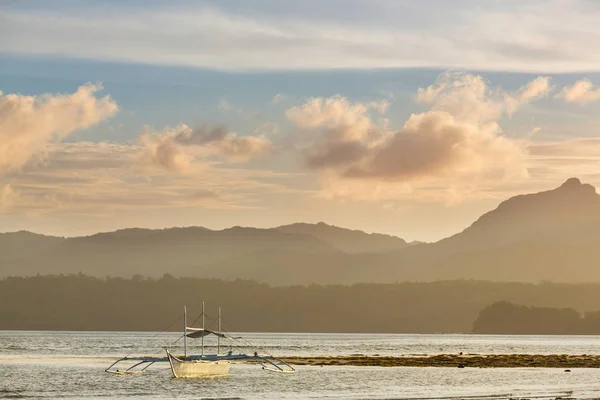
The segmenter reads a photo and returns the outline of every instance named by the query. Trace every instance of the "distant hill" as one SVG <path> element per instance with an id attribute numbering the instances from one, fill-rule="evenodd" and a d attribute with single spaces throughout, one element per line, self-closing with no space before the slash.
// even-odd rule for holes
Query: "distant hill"
<path id="1" fill-rule="evenodd" d="M 23 231 L 8 233 L 0 233 L 0 276 L 5 276 L 9 274 L 16 275 L 26 275 L 30 273 L 27 267 L 32 260 L 50 251 L 65 241 L 64 238 L 42 235 Z M 43 264 L 37 266 L 37 272 L 45 273 Z"/>
<path id="2" fill-rule="evenodd" d="M 316 224 L 298 223 L 277 227 L 276 230 L 287 233 L 313 236 L 323 241 L 348 254 L 363 253 L 376 253 L 402 249 L 408 246 L 407 242 L 400 238 L 394 236 L 375 233 L 369 234 L 359 230 L 351 230 L 337 227 L 320 222 Z"/>
<path id="3" fill-rule="evenodd" d="M 363 252 L 375 252 L 401 248 L 408 245 L 404 240 L 386 235 L 375 235 L 321 224 L 297 224 L 268 229 L 234 227 L 222 230 L 212 230 L 201 227 L 173 228 L 155 230 L 134 228 L 73 238 L 59 238 L 24 232 L 9 233 L 0 235 L 0 250 L 5 249 L 0 255 L 0 276 L 27 275 L 54 273 L 85 273 L 96 276 L 131 276 L 137 274 L 148 276 L 160 276 L 166 272 L 178 275 L 231 278 L 243 277 L 280 283 L 290 283 L 293 276 L 297 276 L 298 282 L 311 283 L 317 275 L 331 275 L 331 283 L 338 280 L 340 271 L 333 267 L 330 274 L 323 268 L 323 264 L 342 265 L 346 270 L 346 262 Z"/>
<path id="4" fill-rule="evenodd" d="M 403 239 L 387 235 L 373 234 L 331 226 L 324 223 L 313 224 L 299 223 L 268 229 L 237 227 L 221 230 L 212 230 L 200 227 L 160 229 L 128 229 L 76 238 L 57 238 L 21 232 L 0 235 L 0 276 L 82 272 L 95 276 L 160 276 L 166 272 L 174 275 L 228 279 L 245 278 L 276 285 L 353 283 L 362 282 L 384 283 L 457 279 L 534 282 L 544 281 L 571 282 L 600 282 L 600 197 L 592 186 L 572 178 L 557 188 L 539 193 L 516 196 L 503 202 L 495 209 L 483 215 L 464 231 L 435 243 L 407 243 Z"/>
<path id="5" fill-rule="evenodd" d="M 563 335 L 600 334 L 600 312 L 586 312 L 583 316 L 572 308 L 534 307 L 516 305 L 506 301 L 500 301 L 492 304 L 481 311 L 473 326 L 473 333 L 490 334 L 556 334 Z"/>

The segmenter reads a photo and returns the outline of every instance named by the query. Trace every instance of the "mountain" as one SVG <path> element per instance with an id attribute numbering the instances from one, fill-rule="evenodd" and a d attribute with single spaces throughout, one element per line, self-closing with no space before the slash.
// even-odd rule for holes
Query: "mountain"
<path id="1" fill-rule="evenodd" d="M 0 276 L 9 271 L 13 274 L 18 275 L 26 274 L 23 268 L 30 259 L 42 254 L 56 246 L 60 245 L 65 239 L 59 237 L 55 237 L 37 234 L 25 231 L 18 231 L 20 232 L 0 233 Z"/>
<path id="2" fill-rule="evenodd" d="M 482 279 L 500 281 L 539 281 L 543 280 L 567 282 L 600 281 L 600 209 L 600 197 L 593 186 L 581 183 L 577 178 L 571 178 L 559 187 L 552 190 L 531 194 L 516 196 L 503 202 L 495 209 L 483 215 L 464 231 L 435 243 L 411 247 L 398 256 L 399 263 L 418 265 L 418 273 L 410 278 L 421 280 L 444 279 Z"/>
<path id="3" fill-rule="evenodd" d="M 571 178 L 559 187 L 555 189 L 538 193 L 516 196 L 504 201 L 495 209 L 483 215 L 463 232 L 441 241 L 446 246 L 474 249 L 489 248 L 515 243 L 533 238 L 552 237 L 572 238 L 572 235 L 581 236 L 597 229 L 600 223 L 600 196 L 596 192 L 594 187 L 588 184 L 582 184 L 578 178 Z"/>
<path id="4" fill-rule="evenodd" d="M 178 275 L 227 278 L 232 279 L 243 277 L 280 283 L 290 283 L 295 275 L 303 283 L 311 283 L 317 274 L 328 275 L 323 265 L 341 265 L 344 271 L 352 258 L 343 250 L 349 250 L 355 256 L 362 252 L 377 251 L 401 248 L 407 244 L 404 240 L 386 235 L 375 235 L 322 224 L 296 224 L 268 229 L 237 227 L 220 230 L 212 230 L 201 227 L 173 228 L 156 230 L 134 228 L 73 238 L 59 238 L 24 232 L 9 233 L 0 235 L 0 250 L 4 249 L 0 256 L 0 276 L 45 274 L 54 273 L 85 273 L 96 276 L 131 276 L 137 274 L 149 276 L 160 276 L 167 272 Z M 338 271 L 332 267 L 330 271 L 331 282 L 337 281 L 343 271 Z M 303 273 L 307 278 L 300 279 Z"/>
<path id="5" fill-rule="evenodd" d="M 267 229 L 236 227 L 217 231 L 199 227 L 160 229 L 128 229 L 76 238 L 57 238 L 21 232 L 0 235 L 0 276 L 82 272 L 93 276 L 162 276 L 165 272 L 178 276 L 231 279 L 244 278 L 277 285 L 392 282 L 458 279 L 529 282 L 549 281 L 564 282 L 600 282 L 600 198 L 594 187 L 572 178 L 557 188 L 542 192 L 517 196 L 504 201 L 495 209 L 483 215 L 460 233 L 434 243 L 408 243 L 397 237 L 350 230 L 328 225 L 324 223 L 312 224 L 299 223 Z"/>
<path id="6" fill-rule="evenodd" d="M 582 316 L 575 310 L 571 308 L 534 307 L 522 306 L 505 301 L 496 302 L 482 310 L 473 325 L 473 332 L 481 334 L 513 334 L 536 335 L 573 335 L 596 334 L 600 333 L 600 312 L 588 312 Z"/>
<path id="7" fill-rule="evenodd" d="M 368 234 L 359 230 L 351 230 L 325 224 L 323 221 L 316 224 L 298 223 L 277 227 L 276 230 L 287 233 L 313 236 L 331 245 L 341 251 L 348 254 L 363 253 L 374 253 L 383 252 L 401 249 L 408 246 L 407 242 L 400 238 L 389 235 L 374 233 Z"/>

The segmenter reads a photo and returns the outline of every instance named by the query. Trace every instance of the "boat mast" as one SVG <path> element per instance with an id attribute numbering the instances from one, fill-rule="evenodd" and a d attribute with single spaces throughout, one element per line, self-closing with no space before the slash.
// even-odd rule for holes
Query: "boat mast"
<path id="1" fill-rule="evenodd" d="M 184 357 L 187 357 L 187 310 L 185 304 L 184 306 L 184 338 L 183 336 L 184 342 Z"/>
<path id="2" fill-rule="evenodd" d="M 205 320 L 204 315 L 205 317 L 205 306 L 203 301 L 202 303 L 202 326 L 203 334 L 201 337 L 201 355 L 204 356 L 204 338 Z"/>
<path id="3" fill-rule="evenodd" d="M 221 309 L 219 305 L 218 310 L 218 332 L 220 335 L 221 331 Z M 217 356 L 220 352 L 220 336 L 217 336 Z"/>

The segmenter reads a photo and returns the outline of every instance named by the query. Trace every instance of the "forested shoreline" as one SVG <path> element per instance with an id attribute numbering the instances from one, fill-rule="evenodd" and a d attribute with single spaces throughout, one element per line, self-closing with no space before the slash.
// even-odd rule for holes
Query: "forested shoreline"
<path id="1" fill-rule="evenodd" d="M 473 333 L 514 334 L 542 334 L 573 335 L 600 334 L 600 311 L 589 311 L 582 314 L 571 308 L 531 307 L 513 304 L 508 302 L 502 301 L 493 304 L 482 310 L 473 327 Z"/>
<path id="2" fill-rule="evenodd" d="M 230 331 L 432 333 L 598 333 L 593 324 L 585 332 L 551 331 L 541 325 L 541 332 L 514 326 L 502 332 L 499 327 L 509 327 L 508 321 L 483 328 L 480 312 L 498 302 L 509 302 L 529 307 L 572 308 L 572 314 L 597 311 L 600 300 L 600 284 L 565 284 L 547 283 L 533 284 L 474 281 L 446 281 L 423 283 L 320 285 L 276 287 L 245 280 L 226 281 L 213 279 L 177 278 L 167 274 L 156 279 L 137 276 L 131 279 L 117 278 L 95 278 L 79 274 L 24 277 L 11 277 L 0 280 L 0 330 L 49 330 L 160 331 L 181 316 L 183 305 L 187 305 L 190 316 L 198 315 L 201 303 L 205 301 L 208 315 L 215 316 L 218 305 L 223 309 L 225 328 Z"/>

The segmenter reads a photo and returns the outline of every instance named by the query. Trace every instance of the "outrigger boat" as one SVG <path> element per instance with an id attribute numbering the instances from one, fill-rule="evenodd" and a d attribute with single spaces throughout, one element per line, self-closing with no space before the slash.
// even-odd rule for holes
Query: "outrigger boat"
<path id="1" fill-rule="evenodd" d="M 263 370 L 284 373 L 292 373 L 296 370 L 284 361 L 269 354 L 265 355 L 255 352 L 250 355 L 241 353 L 233 354 L 231 345 L 227 353 L 221 354 L 221 339 L 226 339 L 231 341 L 242 339 L 241 337 L 234 337 L 221 330 L 221 308 L 218 312 L 218 330 L 205 329 L 205 316 L 204 303 L 202 303 L 202 328 L 196 328 L 187 325 L 187 310 L 184 306 L 183 355 L 179 356 L 172 354 L 169 348 L 165 348 L 166 357 L 124 357 L 117 360 L 105 370 L 105 372 L 122 375 L 142 374 L 151 366 L 156 363 L 168 362 L 174 378 L 196 378 L 224 376 L 228 375 L 231 363 L 238 362 L 248 362 L 260 365 Z M 217 336 L 217 350 L 215 354 L 205 354 L 204 340 L 205 336 Z M 197 355 L 188 355 L 187 338 L 201 339 L 201 353 Z M 116 366 L 123 363 L 134 363 L 125 369 L 118 369 Z"/>

